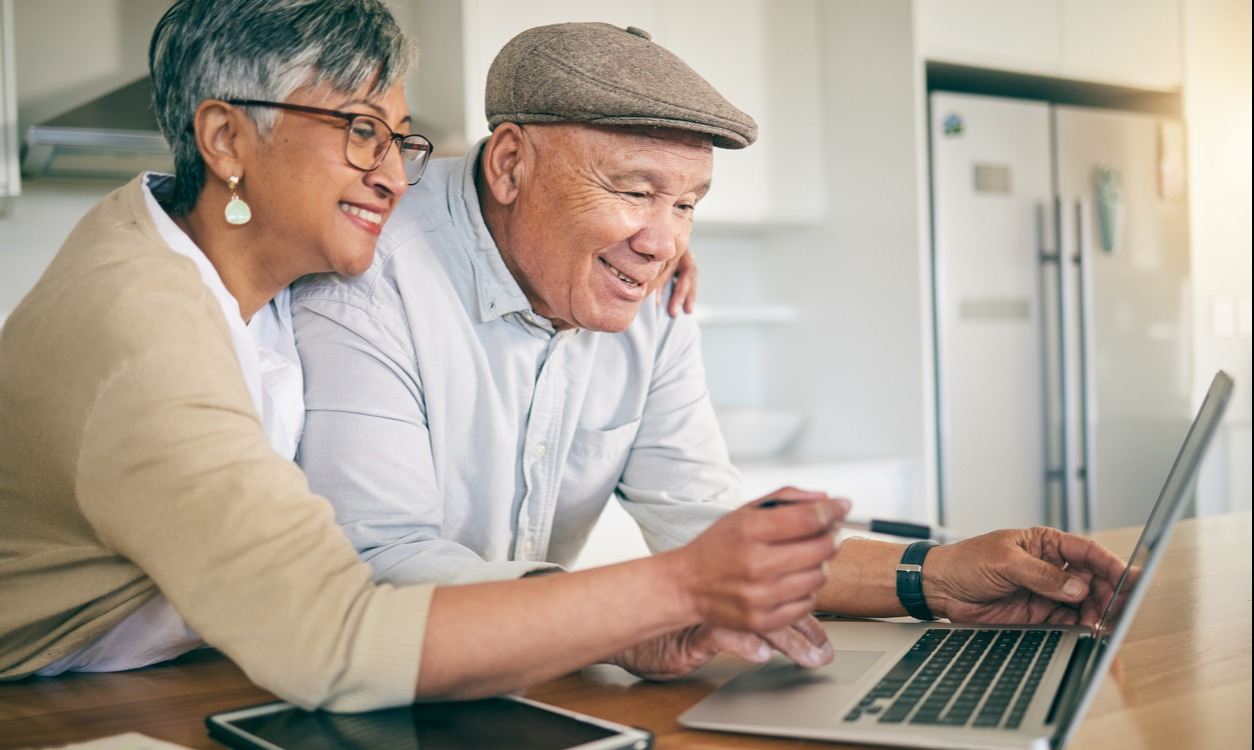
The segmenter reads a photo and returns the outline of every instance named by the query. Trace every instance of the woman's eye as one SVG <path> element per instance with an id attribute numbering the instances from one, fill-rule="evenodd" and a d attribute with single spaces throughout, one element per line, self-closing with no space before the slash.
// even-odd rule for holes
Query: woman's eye
<path id="1" fill-rule="evenodd" d="M 359 120 L 354 120 L 350 126 L 350 133 L 353 138 L 359 141 L 364 142 L 373 141 L 376 137 L 377 129 L 367 121 Z"/>

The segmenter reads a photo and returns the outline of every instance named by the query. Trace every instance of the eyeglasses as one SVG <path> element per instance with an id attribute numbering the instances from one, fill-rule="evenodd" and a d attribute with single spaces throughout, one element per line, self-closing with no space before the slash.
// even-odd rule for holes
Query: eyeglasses
<path id="1" fill-rule="evenodd" d="M 421 179 L 434 146 L 426 137 L 417 134 L 403 135 L 394 132 L 384 121 L 372 115 L 331 110 L 295 104 L 243 99 L 229 99 L 227 103 L 238 106 L 254 106 L 275 108 L 342 119 L 346 124 L 345 156 L 350 166 L 366 172 L 373 171 L 382 164 L 392 143 L 395 142 L 402 159 L 404 171 L 409 185 L 416 185 Z"/>

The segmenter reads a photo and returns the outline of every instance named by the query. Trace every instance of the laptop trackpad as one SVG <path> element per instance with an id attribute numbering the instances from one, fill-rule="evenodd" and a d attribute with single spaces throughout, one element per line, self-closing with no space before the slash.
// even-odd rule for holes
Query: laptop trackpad
<path id="1" fill-rule="evenodd" d="M 853 684 L 885 654 L 881 651 L 848 651 L 836 650 L 832 663 L 816 669 L 802 668 L 780 654 L 761 668 L 741 675 L 726 685 L 721 692 L 728 694 L 768 692 L 777 693 L 782 690 L 816 684 L 833 684 L 840 685 Z"/>
<path id="2" fill-rule="evenodd" d="M 885 654 L 881 651 L 847 651 L 837 650 L 832 663 L 822 669 L 823 674 L 838 684 L 851 684 L 855 682 Z"/>

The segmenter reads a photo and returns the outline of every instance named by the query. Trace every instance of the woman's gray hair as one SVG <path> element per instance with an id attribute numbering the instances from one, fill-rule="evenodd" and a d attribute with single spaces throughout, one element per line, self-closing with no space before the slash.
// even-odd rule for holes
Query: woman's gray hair
<path id="1" fill-rule="evenodd" d="M 149 52 L 156 118 L 174 156 L 175 184 L 170 211 L 179 216 L 192 210 L 205 183 L 205 165 L 196 143 L 192 120 L 198 106 L 207 99 L 251 99 L 283 102 L 300 86 L 329 84 L 338 92 L 351 93 L 372 80 L 371 94 L 382 93 L 405 78 L 415 57 L 415 49 L 381 0 L 177 0 L 155 27 Z M 275 110 L 249 107 L 248 113 L 264 138 L 275 122 Z"/>

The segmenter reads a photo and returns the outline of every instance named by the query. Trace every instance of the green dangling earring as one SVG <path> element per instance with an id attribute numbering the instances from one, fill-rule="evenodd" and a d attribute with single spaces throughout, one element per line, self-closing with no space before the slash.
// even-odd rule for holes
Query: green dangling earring
<path id="1" fill-rule="evenodd" d="M 251 210 L 247 203 L 238 197 L 237 190 L 241 178 L 233 175 L 227 180 L 227 185 L 232 194 L 230 199 L 225 208 L 225 220 L 231 225 L 242 225 L 248 223 L 251 219 Z"/>

